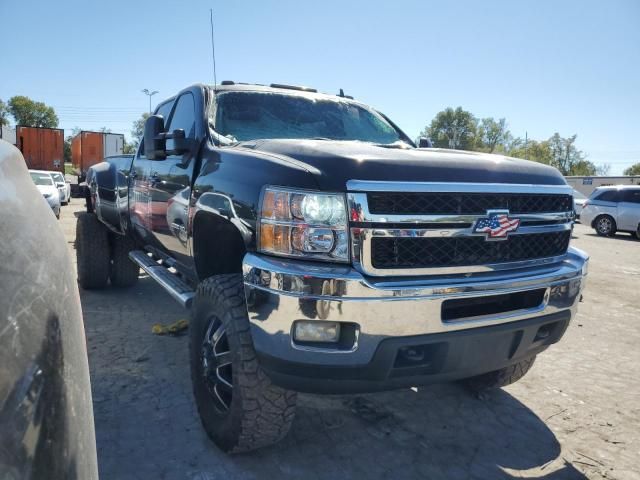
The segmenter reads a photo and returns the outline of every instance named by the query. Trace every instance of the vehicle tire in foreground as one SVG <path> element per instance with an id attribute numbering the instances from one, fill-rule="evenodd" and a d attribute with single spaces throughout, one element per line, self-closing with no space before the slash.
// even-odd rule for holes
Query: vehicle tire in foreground
<path id="1" fill-rule="evenodd" d="M 474 391 L 479 392 L 491 389 L 500 388 L 514 383 L 522 378 L 530 370 L 534 363 L 536 356 L 534 355 L 509 366 L 498 370 L 463 380 L 463 383 L 470 389 Z"/>
<path id="2" fill-rule="evenodd" d="M 201 421 L 208 435 L 221 450 L 232 453 L 248 451 L 275 443 L 286 435 L 295 416 L 296 393 L 273 385 L 259 364 L 253 345 L 245 302 L 242 274 L 225 274 L 211 277 L 200 283 L 194 300 L 190 330 L 190 359 L 193 390 Z"/>
<path id="3" fill-rule="evenodd" d="M 615 221 L 611 216 L 607 215 L 601 215 L 595 219 L 594 223 L 594 227 L 598 235 L 603 236 L 611 236 L 615 235 L 617 229 Z"/>
<path id="4" fill-rule="evenodd" d="M 110 279 L 113 286 L 118 287 L 129 287 L 137 283 L 139 274 L 139 266 L 129 259 L 129 252 L 135 248 L 134 242 L 128 237 L 113 234 L 111 244 L 110 273 Z"/>
<path id="5" fill-rule="evenodd" d="M 109 275 L 110 251 L 107 231 L 94 214 L 83 212 L 77 217 L 75 246 L 77 261 L 78 279 L 80 286 L 84 289 L 96 289 L 105 287 L 108 281 Z"/>

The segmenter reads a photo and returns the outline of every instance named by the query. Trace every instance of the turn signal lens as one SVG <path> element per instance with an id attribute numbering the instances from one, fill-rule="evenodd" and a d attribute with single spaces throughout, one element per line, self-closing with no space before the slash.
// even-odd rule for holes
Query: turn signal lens
<path id="1" fill-rule="evenodd" d="M 289 200 L 287 192 L 274 190 L 266 190 L 263 198 L 262 211 L 262 219 L 281 220 L 289 220 L 290 218 Z"/>

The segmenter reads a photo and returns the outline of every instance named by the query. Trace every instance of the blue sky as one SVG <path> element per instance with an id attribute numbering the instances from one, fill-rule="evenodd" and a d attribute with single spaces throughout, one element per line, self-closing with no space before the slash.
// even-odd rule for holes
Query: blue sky
<path id="1" fill-rule="evenodd" d="M 479 117 L 506 117 L 513 135 L 544 140 L 558 130 L 563 136 L 578 134 L 578 145 L 595 164 L 610 163 L 612 175 L 640 160 L 640 1 L 618 1 L 399 1 L 198 1 L 66 1 L 0 0 L 2 43 L 0 61 L 0 99 L 21 93 L 56 107 L 63 128 L 97 129 L 103 126 L 129 135 L 131 124 L 149 105 L 142 88 L 160 91 L 154 101 L 171 95 L 191 83 L 212 81 L 208 9 L 214 7 L 218 78 L 249 82 L 306 84 L 332 94 L 340 88 L 386 113 L 413 138 L 443 107 L 460 105 Z"/>

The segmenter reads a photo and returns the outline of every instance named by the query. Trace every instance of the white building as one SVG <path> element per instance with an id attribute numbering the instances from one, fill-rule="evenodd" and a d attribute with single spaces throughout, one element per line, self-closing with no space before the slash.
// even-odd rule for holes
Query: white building
<path id="1" fill-rule="evenodd" d="M 596 188 L 601 186 L 622 185 L 640 185 L 640 176 L 567 176 L 565 178 L 568 184 L 578 191 L 588 197 Z"/>

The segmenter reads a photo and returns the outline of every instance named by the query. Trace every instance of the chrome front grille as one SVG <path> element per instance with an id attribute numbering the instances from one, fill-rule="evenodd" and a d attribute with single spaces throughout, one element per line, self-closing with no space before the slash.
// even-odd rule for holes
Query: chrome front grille
<path id="1" fill-rule="evenodd" d="M 570 240 L 571 230 L 565 231 L 516 235 L 506 241 L 495 242 L 487 241 L 481 236 L 465 236 L 442 238 L 377 237 L 372 239 L 371 263 L 376 269 L 449 267 L 487 265 L 555 257 L 565 254 Z"/>
<path id="2" fill-rule="evenodd" d="M 569 186 L 483 184 L 400 183 L 349 181 L 347 185 L 351 225 L 352 255 L 355 266 L 366 274 L 380 276 L 463 274 L 487 271 L 512 269 L 558 262 L 566 255 L 570 239 L 573 221 L 573 200 Z M 493 210 L 508 210 L 510 218 L 520 218 L 520 226 L 505 239 L 486 239 L 484 234 L 474 233 L 475 224 Z"/>

